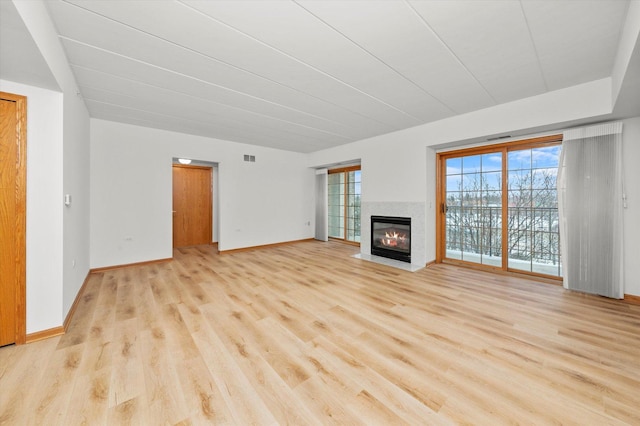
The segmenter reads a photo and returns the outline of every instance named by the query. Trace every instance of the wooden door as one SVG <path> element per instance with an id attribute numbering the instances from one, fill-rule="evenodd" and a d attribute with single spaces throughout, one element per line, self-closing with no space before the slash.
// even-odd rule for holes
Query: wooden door
<path id="1" fill-rule="evenodd" d="M 208 167 L 177 165 L 173 165 L 173 248 L 204 244 L 211 244 L 212 240 L 212 168 Z"/>
<path id="2" fill-rule="evenodd" d="M 26 220 L 25 206 L 26 192 L 25 188 L 26 170 L 26 98 L 0 92 L 0 346 L 15 343 L 24 343 L 25 335 L 25 255 L 25 226 Z"/>

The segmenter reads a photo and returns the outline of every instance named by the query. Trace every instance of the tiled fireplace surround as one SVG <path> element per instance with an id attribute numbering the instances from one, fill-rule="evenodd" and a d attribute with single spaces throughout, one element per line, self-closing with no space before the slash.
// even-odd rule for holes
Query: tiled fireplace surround
<path id="1" fill-rule="evenodd" d="M 425 225 L 426 219 L 425 204 L 417 202 L 363 202 L 361 206 L 361 255 L 368 257 L 371 255 L 371 216 L 386 216 L 407 217 L 411 217 L 411 263 L 412 267 L 420 268 L 425 266 L 426 262 L 426 234 Z M 404 262 L 392 261 L 402 263 Z"/>

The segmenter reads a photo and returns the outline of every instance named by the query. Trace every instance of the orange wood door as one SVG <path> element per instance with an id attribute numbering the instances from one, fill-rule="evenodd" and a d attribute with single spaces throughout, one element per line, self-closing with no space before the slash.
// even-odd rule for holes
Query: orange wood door
<path id="1" fill-rule="evenodd" d="M 212 240 L 212 169 L 209 167 L 173 165 L 173 247 L 180 247 L 204 244 L 210 244 Z"/>
<path id="2" fill-rule="evenodd" d="M 16 206 L 17 152 L 16 133 L 16 103 L 2 99 L 0 103 L 0 347 L 15 342 L 16 322 L 16 285 L 17 281 L 16 268 L 16 228 L 15 224 Z"/>

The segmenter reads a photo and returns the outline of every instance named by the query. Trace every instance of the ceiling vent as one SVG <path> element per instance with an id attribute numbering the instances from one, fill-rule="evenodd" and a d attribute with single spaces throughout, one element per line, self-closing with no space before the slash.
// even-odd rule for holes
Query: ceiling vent
<path id="1" fill-rule="evenodd" d="M 504 136 L 500 136 L 489 138 L 488 137 L 487 141 L 493 141 L 503 139 L 511 138 L 511 135 L 502 135 Z"/>

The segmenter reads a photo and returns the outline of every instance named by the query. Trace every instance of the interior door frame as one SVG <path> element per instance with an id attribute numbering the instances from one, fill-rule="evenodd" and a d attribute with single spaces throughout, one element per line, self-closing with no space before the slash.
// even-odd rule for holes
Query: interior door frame
<path id="1" fill-rule="evenodd" d="M 214 231 L 213 220 L 213 213 L 214 193 L 213 195 L 214 185 L 213 179 L 214 177 L 213 166 L 203 165 L 190 165 L 177 163 L 173 162 L 172 165 L 172 180 L 173 178 L 173 168 L 196 169 L 202 169 L 210 171 L 210 202 L 208 206 L 209 214 L 208 225 L 209 223 L 209 233 L 208 244 L 213 246 L 213 235 Z M 174 233 L 174 220 L 172 214 L 172 249 L 175 249 L 175 242 L 173 237 Z M 173 188 L 172 190 L 172 200 L 173 198 Z M 173 181 L 172 183 L 172 189 L 173 187 Z M 172 204 L 172 209 L 174 208 Z"/>
<path id="2" fill-rule="evenodd" d="M 17 164 L 15 217 L 16 237 L 16 257 L 15 262 L 17 282 L 16 281 L 15 344 L 26 344 L 26 173 L 27 165 L 26 161 L 27 123 L 27 97 L 0 91 L 0 100 L 15 102 L 16 106 L 16 133 L 18 153 L 16 159 Z"/>

